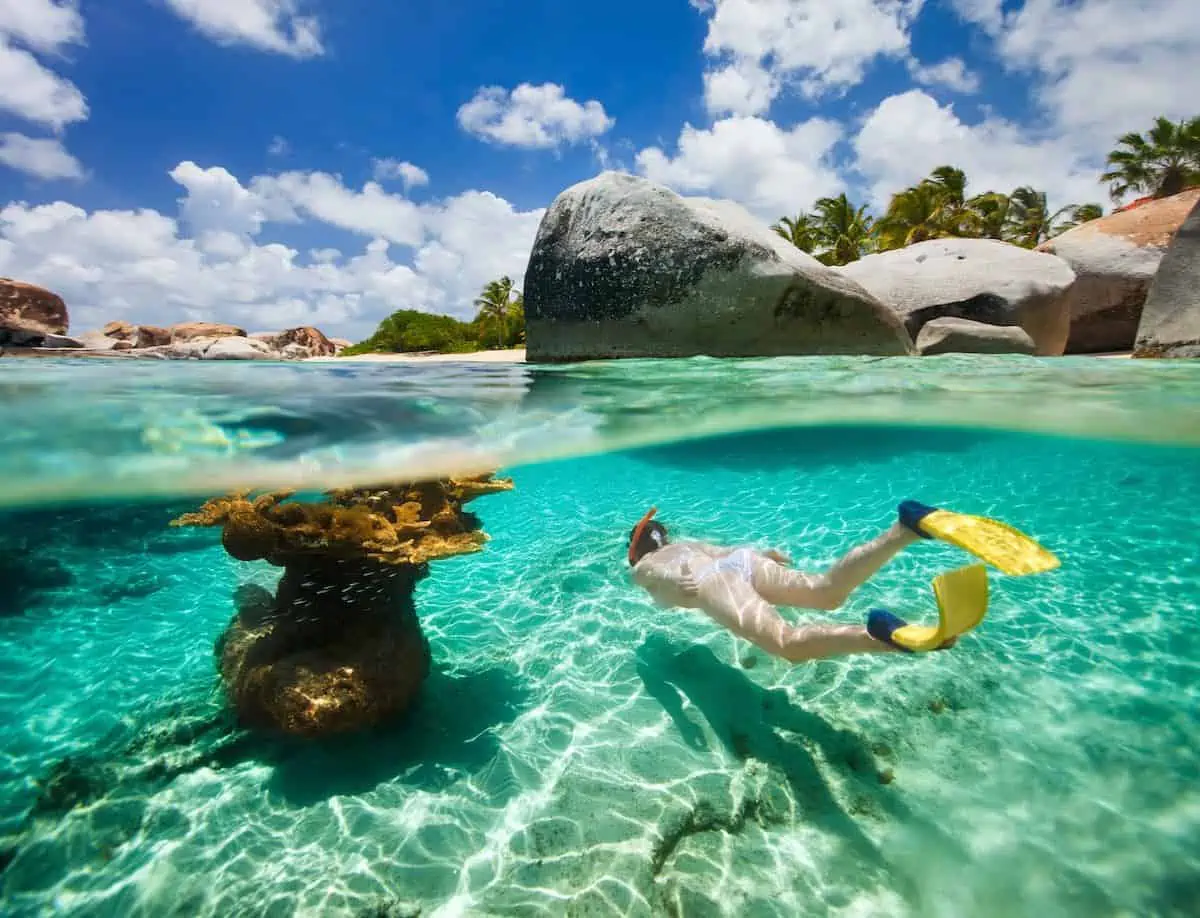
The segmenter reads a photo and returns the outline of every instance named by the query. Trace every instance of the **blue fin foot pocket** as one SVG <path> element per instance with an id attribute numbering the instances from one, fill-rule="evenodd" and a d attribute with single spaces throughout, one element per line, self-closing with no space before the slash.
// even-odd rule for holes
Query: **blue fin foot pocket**
<path id="1" fill-rule="evenodd" d="M 894 632 L 909 625 L 906 621 L 884 609 L 872 609 L 869 614 L 867 622 L 867 630 L 870 636 L 881 642 L 896 648 L 906 653 L 915 653 L 910 649 L 902 646 L 891 639 Z"/>
<path id="2" fill-rule="evenodd" d="M 929 506 L 914 500 L 906 500 L 898 506 L 898 519 L 901 524 L 923 538 L 930 539 L 935 538 L 921 529 L 920 522 L 926 517 L 935 512 L 938 508 Z"/>

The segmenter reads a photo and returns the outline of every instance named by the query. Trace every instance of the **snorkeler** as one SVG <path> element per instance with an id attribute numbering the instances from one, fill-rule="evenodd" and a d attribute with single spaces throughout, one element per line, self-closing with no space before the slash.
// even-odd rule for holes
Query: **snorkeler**
<path id="1" fill-rule="evenodd" d="M 762 551 L 749 547 L 724 548 L 697 541 L 669 542 L 666 527 L 654 520 L 653 508 L 631 532 L 627 555 L 634 579 L 660 606 L 698 609 L 740 637 L 787 661 L 800 662 L 858 653 L 888 653 L 911 649 L 906 641 L 899 641 L 908 624 L 883 610 L 873 610 L 867 625 L 812 624 L 798 627 L 788 624 L 777 611 L 777 605 L 829 611 L 840 608 L 852 593 L 905 548 L 922 539 L 939 538 L 972 552 L 1007 573 L 1021 575 L 1046 571 L 1058 566 L 1058 560 L 1022 533 L 994 520 L 954 513 L 908 501 L 900 505 L 898 522 L 874 539 L 853 549 L 822 575 L 792 570 L 790 557 L 776 549 Z M 949 649 L 957 637 L 941 641 L 939 637 L 929 649 Z M 986 580 L 984 576 L 982 604 L 986 609 Z M 972 626 L 982 618 L 983 610 L 977 611 Z"/>

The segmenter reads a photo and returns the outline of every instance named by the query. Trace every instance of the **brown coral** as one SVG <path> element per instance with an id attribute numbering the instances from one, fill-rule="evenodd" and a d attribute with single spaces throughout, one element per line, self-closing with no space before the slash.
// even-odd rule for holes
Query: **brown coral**
<path id="1" fill-rule="evenodd" d="M 429 561 L 479 551 L 487 539 L 477 518 L 463 506 L 479 496 L 512 489 L 512 481 L 488 476 L 330 491 L 320 503 L 291 500 L 294 492 L 240 493 L 208 501 L 200 510 L 173 521 L 172 526 L 221 526 L 224 547 L 233 558 L 248 561 L 264 559 L 285 569 L 274 597 L 261 587 L 238 591 L 239 612 L 217 644 L 218 666 L 243 724 L 311 738 L 373 726 L 408 709 L 430 669 L 429 651 L 411 597 Z"/>
<path id="2" fill-rule="evenodd" d="M 172 522 L 173 526 L 223 526 L 223 543 L 230 556 L 245 561 L 264 559 L 280 567 L 298 557 L 315 555 L 346 560 L 366 558 L 390 565 L 420 565 L 433 560 L 478 552 L 488 540 L 474 515 L 463 510 L 464 504 L 482 495 L 511 490 L 512 481 L 489 476 L 331 491 L 323 503 L 288 501 L 293 492 L 266 493 L 252 500 L 248 492 L 210 500 L 196 513 L 187 514 Z"/>

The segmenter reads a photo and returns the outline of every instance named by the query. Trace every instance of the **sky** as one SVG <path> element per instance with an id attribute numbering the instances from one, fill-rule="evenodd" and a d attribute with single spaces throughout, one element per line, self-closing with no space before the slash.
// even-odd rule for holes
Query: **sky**
<path id="1" fill-rule="evenodd" d="M 688 194 L 734 199 L 768 223 L 843 191 L 879 210 L 891 194 L 945 163 L 965 169 L 971 193 L 1032 185 L 1049 193 L 1052 206 L 1108 200 L 1099 176 L 1117 137 L 1165 115 L 1174 119 L 1199 115 L 1200 3 L 1194 0 L 614 0 L 598 5 L 559 0 L 0 0 L 0 275 L 44 285 L 66 298 L 76 333 L 118 319 L 162 325 L 183 321 L 231 321 L 254 331 L 309 325 L 358 341 L 394 309 L 411 308 L 469 318 L 482 285 L 506 273 L 520 283 L 543 211 L 564 188 L 611 168 L 638 174 Z"/>

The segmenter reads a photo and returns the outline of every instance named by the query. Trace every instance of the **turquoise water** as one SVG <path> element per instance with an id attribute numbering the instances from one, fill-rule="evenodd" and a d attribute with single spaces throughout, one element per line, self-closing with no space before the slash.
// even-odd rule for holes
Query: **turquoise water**
<path id="1" fill-rule="evenodd" d="M 473 504 L 492 539 L 483 555 L 436 562 L 415 597 L 437 670 L 408 720 L 366 737 L 305 746 L 244 736 L 229 723 L 216 680 L 211 647 L 233 613 L 232 591 L 244 581 L 273 585 L 278 569 L 229 560 L 214 531 L 166 529 L 166 521 L 195 504 L 189 484 L 163 502 L 29 506 L 54 477 L 21 442 L 6 441 L 8 502 L 0 523 L 0 913 L 17 916 L 717 915 L 740 916 L 1187 916 L 1200 897 L 1200 451 L 1187 437 L 1199 376 L 1128 376 L 1096 360 L 1094 383 L 1078 386 L 1072 438 L 978 429 L 850 424 L 750 431 L 715 438 L 596 453 L 595 417 L 618 423 L 607 381 L 572 373 L 543 404 L 541 444 L 590 413 L 589 456 L 507 466 L 516 488 Z M 629 528 L 651 502 L 679 535 L 786 547 L 800 566 L 819 568 L 889 524 L 906 497 L 1001 517 L 1034 534 L 1063 559 L 1062 569 L 1033 579 L 994 576 L 990 617 L 953 651 L 920 657 L 858 657 L 794 667 L 769 658 L 692 613 L 663 612 L 630 587 L 622 557 Z M 965 560 L 950 547 L 924 542 L 908 550 L 835 613 L 786 613 L 860 622 L 874 605 L 917 617 L 932 614 L 931 577 Z M 46 439 L 65 477 L 119 455 L 65 427 Z M 949 366 L 943 388 L 929 369 L 924 408 L 949 425 L 988 395 L 950 397 L 970 376 Z M 746 405 L 774 386 L 783 413 L 804 403 L 802 380 L 760 364 Z M 304 451 L 345 447 L 309 413 L 268 450 L 307 430 L 308 443 L 278 457 L 277 471 Z M 370 415 L 329 412 L 351 440 L 372 438 Z M 513 370 L 487 377 L 498 404 L 512 398 Z M 685 402 L 661 442 L 697 427 Z M 1048 362 L 1029 364 L 1067 389 L 1069 374 Z M 736 380 L 718 378 L 696 400 L 732 393 Z M 387 389 L 376 368 L 357 380 L 360 390 Z M 461 409 L 487 424 L 485 409 L 464 399 Z M 465 441 L 457 408 L 446 435 Z M 285 387 L 299 416 L 305 393 Z M 1135 439 L 1135 417 L 1157 430 Z M 387 407 L 393 425 L 412 404 Z M 1091 422 L 1105 439 L 1081 436 Z"/>

